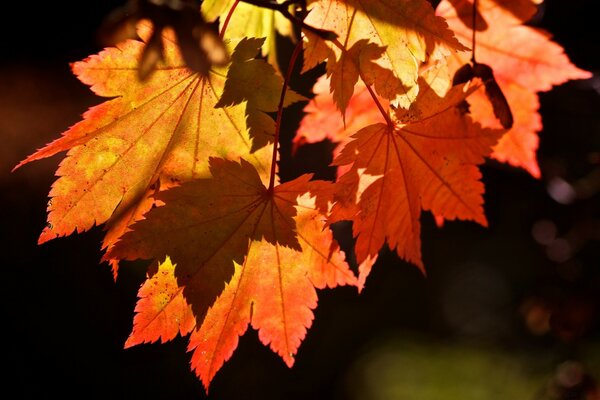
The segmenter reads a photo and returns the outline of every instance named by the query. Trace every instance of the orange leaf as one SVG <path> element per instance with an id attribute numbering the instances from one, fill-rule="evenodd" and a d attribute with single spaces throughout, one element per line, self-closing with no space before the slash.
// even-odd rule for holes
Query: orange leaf
<path id="1" fill-rule="evenodd" d="M 356 284 L 356 280 L 347 267 L 339 250 L 332 252 L 332 234 L 324 228 L 324 218 L 314 207 L 314 199 L 304 196 L 298 200 L 295 222 L 301 249 L 294 249 L 264 240 L 251 242 L 246 260 L 240 265 L 236 264 L 236 272 L 222 294 L 208 312 L 202 326 L 191 335 L 189 349 L 193 349 L 192 366 L 207 387 L 224 362 L 230 358 L 238 343 L 238 337 L 244 334 L 249 324 L 258 331 L 261 342 L 281 356 L 288 366 L 292 366 L 296 352 L 314 318 L 312 311 L 317 305 L 317 295 L 314 288 L 334 287 L 338 285 Z"/>
<path id="2" fill-rule="evenodd" d="M 565 55 L 562 47 L 550 40 L 550 34 L 542 30 L 522 25 L 520 18 L 528 18 L 532 16 L 536 1 L 526 0 L 513 0 L 504 5 L 501 1 L 481 0 L 479 4 L 479 14 L 487 21 L 488 29 L 478 30 L 476 37 L 476 60 L 492 67 L 494 75 L 514 114 L 514 125 L 500 141 L 494 150 L 493 157 L 497 159 L 525 169 L 534 177 L 539 177 L 540 173 L 535 154 L 538 146 L 537 132 L 543 127 L 538 113 L 539 103 L 536 92 L 550 90 L 552 86 L 562 84 L 568 80 L 589 78 L 591 74 L 574 66 Z M 440 3 L 436 14 L 444 17 L 462 44 L 471 44 L 472 30 L 465 23 L 472 19 L 472 0 L 450 1 L 445 0 Z M 489 128 L 499 126 L 487 99 L 481 94 L 476 94 L 469 99 L 473 118 Z M 470 60 L 471 55 L 467 53 L 460 54 L 456 53 L 451 60 L 451 73 Z"/>
<path id="3" fill-rule="evenodd" d="M 332 193 L 332 183 L 312 181 L 306 175 L 268 190 L 262 183 L 255 168 L 242 159 L 241 163 L 211 158 L 210 167 L 213 178 L 196 180 L 159 194 L 156 198 L 166 204 L 150 211 L 145 219 L 136 223 L 113 248 L 108 255 L 117 259 L 153 258 L 162 260 L 168 253 L 177 265 L 174 272 L 177 282 L 201 327 L 193 336 L 190 348 L 203 348 L 195 353 L 193 364 L 207 386 L 224 361 L 230 357 L 237 344 L 237 339 L 245 330 L 248 323 L 259 329 L 261 340 L 284 358 L 289 365 L 312 320 L 312 309 L 316 307 L 316 293 L 314 288 L 333 287 L 344 284 L 356 284 L 356 279 L 343 259 L 343 255 L 324 224 Z"/>
<path id="4" fill-rule="evenodd" d="M 178 333 L 184 336 L 192 331 L 196 322 L 191 309 L 183 295 L 182 289 L 177 284 L 174 273 L 175 267 L 168 256 L 164 262 L 159 264 L 158 269 L 153 276 L 149 277 L 139 290 L 138 295 L 139 299 L 135 309 L 134 326 L 133 330 L 125 344 L 126 348 L 142 343 L 153 343 L 160 339 L 162 343 L 172 340 Z"/>
<path id="5" fill-rule="evenodd" d="M 332 214 L 332 220 L 351 219 L 356 240 L 356 253 L 358 262 L 375 257 L 385 242 L 403 258 L 415 264 L 423 270 L 420 245 L 420 224 L 419 219 L 422 209 L 431 211 L 437 216 L 450 220 L 457 219 L 472 220 L 486 226 L 486 221 L 482 207 L 484 186 L 479 180 L 481 175 L 476 165 L 482 163 L 504 131 L 485 129 L 475 123 L 457 107 L 469 93 L 464 91 L 464 85 L 454 87 L 444 98 L 440 98 L 424 82 L 420 82 L 421 92 L 413 107 L 407 111 L 398 110 L 395 115 L 399 120 L 392 126 L 385 124 L 370 125 L 356 133 L 334 162 L 338 165 L 351 165 L 350 170 L 338 180 L 336 201 Z M 358 278 L 363 282 L 368 269 Z"/>
<path id="6" fill-rule="evenodd" d="M 408 107 L 416 95 L 419 65 L 427 59 L 438 60 L 454 52 L 468 49 L 456 40 L 442 18 L 436 17 L 428 1 L 424 0 L 409 0 L 401 2 L 390 0 L 369 1 L 363 0 L 321 0 L 312 2 L 306 21 L 309 25 L 336 32 L 339 36 L 339 41 L 334 43 L 326 41 L 306 31 L 304 72 L 328 58 L 328 73 L 332 75 L 332 89 L 336 98 L 345 99 L 351 90 L 344 88 L 345 94 L 335 95 L 341 86 L 333 84 L 345 78 L 333 78 L 340 71 L 339 64 L 347 65 L 349 60 L 343 60 L 360 41 L 369 41 L 371 46 L 363 49 L 369 53 L 363 56 L 371 62 L 359 62 L 359 72 L 375 81 L 375 87 L 379 95 Z M 376 81 L 376 77 L 382 78 L 381 70 L 390 71 L 385 78 L 386 83 Z M 343 113 L 344 101 L 337 103 Z M 353 87 L 354 83 L 350 78 L 346 84 Z"/>
<path id="7" fill-rule="evenodd" d="M 73 71 L 99 95 L 114 98 L 85 112 L 84 120 L 75 125 L 56 140 L 23 161 L 18 166 L 68 150 L 68 154 L 57 171 L 59 178 L 54 184 L 50 193 L 52 200 L 48 208 L 48 225 L 40 235 L 40 242 L 89 229 L 94 225 L 108 222 L 109 230 L 104 246 L 109 247 L 126 231 L 131 223 L 140 219 L 149 208 L 149 197 L 152 193 L 192 179 L 208 175 L 208 157 L 215 154 L 234 159 L 244 157 L 254 164 L 263 176 L 268 176 L 272 151 L 269 147 L 257 150 L 258 146 L 249 134 L 246 122 L 247 114 L 254 115 L 260 108 L 248 110 L 245 103 L 215 109 L 225 86 L 227 69 L 214 68 L 205 78 L 187 69 L 171 37 L 165 35 L 165 58 L 148 81 L 142 83 L 137 80 L 137 64 L 144 43 L 136 41 L 128 41 L 73 65 Z M 260 82 L 271 90 L 280 90 L 283 80 L 268 66 L 264 71 Z M 257 54 L 259 46 L 256 41 L 246 40 L 237 46 L 232 55 L 244 54 L 243 61 L 248 59 L 248 53 Z M 139 34 L 147 37 L 148 27 L 143 25 Z M 267 64 L 263 61 L 256 60 L 249 65 Z M 262 140 L 263 146 L 269 140 Z"/>

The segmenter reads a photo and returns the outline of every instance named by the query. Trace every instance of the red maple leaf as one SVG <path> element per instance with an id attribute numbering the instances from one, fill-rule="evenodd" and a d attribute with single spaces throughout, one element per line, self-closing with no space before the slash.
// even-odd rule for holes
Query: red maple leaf
<path id="1" fill-rule="evenodd" d="M 331 183 L 309 180 L 311 176 L 306 175 L 268 190 L 263 184 L 256 169 L 242 159 L 242 163 L 212 158 L 210 164 L 213 178 L 196 180 L 156 195 L 165 205 L 152 210 L 115 244 L 108 256 L 118 259 L 164 259 L 168 254 L 177 265 L 168 281 L 153 277 L 142 288 L 135 329 L 127 344 L 169 338 L 189 331 L 188 311 L 182 300 L 193 312 L 198 328 L 191 337 L 190 349 L 196 349 L 191 363 L 207 387 L 216 372 L 235 350 L 239 336 L 244 333 L 248 324 L 259 330 L 260 341 L 270 345 L 291 367 L 294 356 L 312 321 L 312 311 L 318 302 L 315 287 L 320 288 L 349 284 L 356 285 L 356 280 L 325 223 L 333 188 Z M 167 312 L 168 322 L 146 323 Z M 151 289 L 157 281 L 164 287 L 162 291 Z M 165 275 L 168 267 L 162 267 Z"/>
<path id="2" fill-rule="evenodd" d="M 395 121 L 370 125 L 358 131 L 334 161 L 335 165 L 350 165 L 350 169 L 338 179 L 332 221 L 352 219 L 354 236 L 356 236 L 356 256 L 359 263 L 374 257 L 386 242 L 401 257 L 415 264 L 423 270 L 420 243 L 420 210 L 428 210 L 445 219 L 460 219 L 473 220 L 483 225 L 487 224 L 482 207 L 484 186 L 479 180 L 481 176 L 476 164 L 481 164 L 504 131 L 484 129 L 461 110 L 459 106 L 469 93 L 462 84 L 455 87 L 442 99 L 422 81 L 419 97 L 409 111 L 399 109 L 394 112 Z M 362 270 L 358 284 L 363 285 L 369 268 Z"/>

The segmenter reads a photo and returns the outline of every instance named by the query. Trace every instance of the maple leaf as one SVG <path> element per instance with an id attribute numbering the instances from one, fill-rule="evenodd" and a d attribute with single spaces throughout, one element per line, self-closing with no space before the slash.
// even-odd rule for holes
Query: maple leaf
<path id="1" fill-rule="evenodd" d="M 270 191 L 262 184 L 259 174 L 252 165 L 242 159 L 240 163 L 211 157 L 210 166 L 213 178 L 196 180 L 156 195 L 165 205 L 149 212 L 144 220 L 137 222 L 110 251 L 109 256 L 120 259 L 152 258 L 161 259 L 168 253 L 178 266 L 173 270 L 178 287 L 171 285 L 167 298 L 178 300 L 181 292 L 193 311 L 198 323 L 204 321 L 191 338 L 190 349 L 196 349 L 192 362 L 207 387 L 214 374 L 233 352 L 248 323 L 258 330 L 262 342 L 269 345 L 291 366 L 293 357 L 313 318 L 311 310 L 315 308 L 317 299 L 314 287 L 322 288 L 356 283 L 356 279 L 348 267 L 329 230 L 324 230 L 325 216 L 332 193 L 332 183 L 309 180 L 310 174 L 276 186 Z M 174 336 L 176 325 L 169 325 L 164 332 L 153 332 L 151 338 Z M 181 309 L 175 306 L 174 315 L 181 321 Z M 151 313 L 156 313 L 154 305 L 161 300 L 153 299 Z"/>
<path id="2" fill-rule="evenodd" d="M 61 137 L 22 161 L 17 167 L 68 150 L 67 156 L 61 163 L 56 173 L 59 177 L 51 188 L 48 222 L 40 237 L 40 244 L 56 237 L 87 230 L 96 224 L 107 223 L 108 232 L 103 247 L 109 247 L 153 206 L 152 196 L 156 192 L 195 178 L 208 175 L 208 157 L 216 155 L 233 159 L 244 157 L 254 164 L 263 176 L 268 176 L 272 149 L 266 148 L 258 150 L 248 132 L 246 121 L 247 115 L 253 115 L 254 110 L 248 110 L 245 103 L 216 108 L 226 85 L 227 69 L 213 68 L 206 78 L 187 69 L 171 35 L 164 35 L 165 58 L 148 81 L 142 83 L 137 80 L 137 62 L 143 47 L 143 42 L 130 40 L 73 65 L 74 73 L 98 95 L 114 98 L 84 113 L 84 120 L 76 124 Z M 282 80 L 272 69 L 264 68 L 261 83 L 270 91 L 281 88 Z M 239 43 L 233 52 L 233 58 L 242 53 L 247 62 L 249 52 L 257 53 L 257 41 L 246 40 Z M 140 29 L 140 36 L 149 36 L 149 26 L 143 25 Z M 263 60 L 243 64 L 258 68 Z M 254 89 L 260 91 L 264 86 L 253 85 Z"/>
<path id="3" fill-rule="evenodd" d="M 266 56 L 270 64 L 277 68 L 277 59 L 276 32 L 285 37 L 293 38 L 293 27 L 290 21 L 284 17 L 277 11 L 241 2 L 236 5 L 235 11 L 231 15 L 228 27 L 225 33 L 225 38 L 240 38 L 247 37 L 266 38 L 261 47 L 261 52 L 262 56 Z M 204 0 L 201 6 L 201 10 L 207 20 L 213 22 L 219 19 L 220 25 L 222 27 L 229 12 L 236 2 L 235 0 Z"/>
<path id="4" fill-rule="evenodd" d="M 407 107 L 414 99 L 418 88 L 417 84 L 419 65 L 427 59 L 438 60 L 458 51 L 468 49 L 457 41 L 442 18 L 436 17 L 430 4 L 425 0 L 410 0 L 399 3 L 391 0 L 374 1 L 354 0 L 319 0 L 312 3 L 306 21 L 311 26 L 336 32 L 339 36 L 339 41 L 328 42 L 309 32 L 304 31 L 306 39 L 305 45 L 304 72 L 328 58 L 328 72 L 332 77 L 332 89 L 337 106 L 343 113 L 348 100 L 351 95 L 357 71 L 369 84 L 373 83 L 379 95 Z M 334 82 L 348 81 L 346 85 L 335 85 Z M 343 89 L 344 93 L 334 94 Z M 371 45 L 365 46 L 366 40 Z M 350 77 L 344 76 L 349 73 Z"/>
<path id="5" fill-rule="evenodd" d="M 535 4 L 541 1 L 523 0 L 512 0 L 506 3 L 489 0 L 480 0 L 478 5 L 480 21 L 489 21 L 485 30 L 478 26 L 476 38 L 476 61 L 493 67 L 494 75 L 514 114 L 514 125 L 500 141 L 494 149 L 493 158 L 527 170 L 533 177 L 539 177 L 540 173 L 535 154 L 537 149 L 539 140 L 537 134 L 542 128 L 541 118 L 538 113 L 539 103 L 537 92 L 550 90 L 552 86 L 561 84 L 571 79 L 583 79 L 591 77 L 591 74 L 578 68 L 571 64 L 562 47 L 550 40 L 550 33 L 520 24 L 530 18 L 536 10 Z M 470 44 L 472 36 L 472 14 L 472 1 L 466 0 L 444 1 L 440 2 L 436 15 L 443 16 L 462 44 Z M 498 127 L 499 124 L 484 93 L 480 91 L 469 98 L 471 113 L 474 119 L 489 127 Z M 449 60 L 451 72 L 455 71 L 470 60 L 471 55 L 467 53 L 455 53 Z"/>
<path id="6" fill-rule="evenodd" d="M 395 113 L 396 123 L 370 125 L 357 132 L 334 161 L 335 165 L 351 165 L 350 170 L 338 179 L 332 221 L 348 219 L 353 220 L 353 232 L 356 239 L 355 249 L 358 262 L 375 257 L 385 242 L 403 258 L 415 264 L 423 271 L 420 244 L 420 214 L 422 209 L 449 220 L 457 219 L 472 220 L 483 225 L 487 224 L 482 207 L 484 186 L 479 180 L 481 175 L 477 167 L 491 151 L 503 131 L 486 129 L 474 122 L 457 107 L 473 89 L 466 90 L 464 85 L 454 87 L 442 99 L 421 80 L 420 85 L 422 89 L 417 100 L 407 112 L 399 108 Z M 366 268 L 359 275 L 359 285 L 363 284 L 370 269 Z"/>
<path id="7" fill-rule="evenodd" d="M 162 343 L 172 340 L 178 333 L 185 337 L 195 328 L 196 321 L 191 309 L 183 295 L 182 289 L 178 285 L 174 273 L 175 266 L 168 257 L 160 264 L 152 276 L 147 279 L 138 292 L 139 299 L 136 305 L 133 330 L 125 344 L 125 348 L 142 343 L 152 343 L 160 339 Z"/>
<path id="8" fill-rule="evenodd" d="M 300 250 L 282 246 L 274 246 L 265 240 L 252 242 L 247 257 L 242 265 L 237 265 L 234 276 L 208 313 L 201 327 L 191 335 L 189 349 L 194 351 L 191 364 L 207 388 L 210 382 L 223 363 L 230 358 L 238 343 L 238 337 L 244 334 L 249 324 L 258 331 L 261 342 L 280 355 L 289 367 L 293 365 L 296 352 L 314 318 L 312 311 L 317 305 L 316 288 L 334 287 L 338 285 L 356 284 L 356 279 L 349 271 L 340 252 L 332 252 L 331 246 L 332 238 L 328 230 L 324 231 L 324 217 L 313 209 L 313 202 L 305 196 L 298 200 L 296 221 L 298 236 L 301 246 Z"/>

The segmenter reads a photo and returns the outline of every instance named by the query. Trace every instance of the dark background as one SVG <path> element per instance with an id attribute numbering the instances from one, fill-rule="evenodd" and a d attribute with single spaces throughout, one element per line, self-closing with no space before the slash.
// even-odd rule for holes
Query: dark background
<path id="1" fill-rule="evenodd" d="M 261 344 L 252 329 L 241 339 L 239 349 L 212 382 L 210 399 L 344 399 L 391 398 L 378 395 L 387 374 L 401 381 L 408 370 L 422 379 L 411 384 L 432 387 L 449 384 L 410 358 L 396 372 L 380 358 L 406 347 L 406 354 L 427 354 L 428 360 L 438 354 L 458 369 L 469 355 L 499 355 L 513 361 L 534 390 L 529 398 L 545 393 L 555 383 L 557 370 L 567 360 L 577 361 L 591 381 L 600 379 L 599 291 L 600 287 L 600 35 L 593 0 L 566 1 L 548 0 L 535 24 L 551 32 L 577 66 L 596 73 L 593 80 L 572 82 L 540 95 L 544 128 L 539 155 L 543 178 L 537 181 L 521 171 L 492 162 L 482 168 L 486 186 L 485 207 L 490 227 L 486 229 L 469 222 L 453 222 L 438 230 L 429 214 L 423 217 L 423 251 L 428 277 L 384 250 L 361 295 L 348 288 L 321 292 L 314 323 L 300 349 L 295 366 L 289 370 L 278 357 Z M 114 283 L 108 265 L 99 265 L 102 229 L 36 246 L 37 238 L 44 225 L 47 195 L 61 156 L 35 163 L 10 174 L 12 166 L 71 126 L 89 106 L 102 102 L 72 75 L 68 65 L 102 49 L 94 37 L 101 21 L 120 1 L 14 3 L 0 10 L 0 216 L 5 225 L 2 243 L 2 308 L 4 341 L 5 393 L 13 392 L 12 398 L 50 398 L 61 397 L 128 399 L 206 399 L 201 383 L 190 370 L 185 340 L 180 338 L 166 345 L 144 345 L 124 350 L 123 345 L 131 329 L 137 290 L 144 278 L 145 263 L 127 263 Z M 285 113 L 282 176 L 286 180 L 308 169 L 326 178 L 334 173 L 326 167 L 329 143 L 310 146 L 292 159 L 289 142 L 301 114 L 302 104 Z M 555 202 L 548 189 L 562 180 L 582 190 L 571 204 Z M 306 94 L 314 75 L 292 85 Z M 453 382 L 459 390 L 469 391 L 468 373 L 464 382 Z M 446 398 L 421 396 L 416 388 L 411 399 L 425 400 Z M 338 233 L 347 236 L 347 227 L 341 226 Z M 490 384 L 496 384 L 497 376 L 489 376 Z"/>

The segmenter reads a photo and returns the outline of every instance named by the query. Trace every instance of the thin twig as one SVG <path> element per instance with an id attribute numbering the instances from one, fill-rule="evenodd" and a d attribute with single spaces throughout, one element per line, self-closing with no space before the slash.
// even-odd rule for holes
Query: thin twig
<path id="1" fill-rule="evenodd" d="M 222 40 L 230 20 L 240 0 L 236 0 L 230 9 L 224 21 L 219 35 Z"/>
<path id="2" fill-rule="evenodd" d="M 300 40 L 296 45 L 290 59 L 284 80 L 281 93 L 280 100 L 278 105 L 276 121 L 274 138 L 272 162 L 271 166 L 269 187 L 268 189 L 270 193 L 273 190 L 275 181 L 278 146 L 279 142 L 282 116 L 286 93 L 294 66 L 299 55 L 302 49 L 302 43 Z"/>

